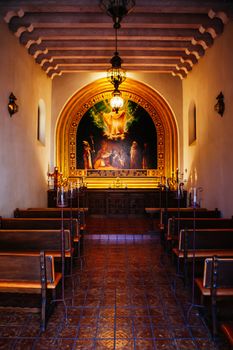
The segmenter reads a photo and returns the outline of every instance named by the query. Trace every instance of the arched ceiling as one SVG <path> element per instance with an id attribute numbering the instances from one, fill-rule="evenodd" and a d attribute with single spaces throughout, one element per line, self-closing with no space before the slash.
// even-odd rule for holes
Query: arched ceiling
<path id="1" fill-rule="evenodd" d="M 136 71 L 177 75 L 181 78 L 185 78 L 194 65 L 198 63 L 199 58 L 204 56 L 206 50 L 212 46 L 216 37 L 222 33 L 226 23 L 233 18 L 233 0 L 228 0 L 136 0 L 136 4 L 132 12 L 125 17 L 118 32 L 118 49 L 123 61 L 123 68 L 132 72 Z M 109 62 L 115 50 L 115 35 L 111 18 L 100 9 L 98 0 L 0 0 L 0 13 L 11 30 L 28 52 L 50 77 L 67 73 L 91 71 L 104 71 L 111 66 Z"/>

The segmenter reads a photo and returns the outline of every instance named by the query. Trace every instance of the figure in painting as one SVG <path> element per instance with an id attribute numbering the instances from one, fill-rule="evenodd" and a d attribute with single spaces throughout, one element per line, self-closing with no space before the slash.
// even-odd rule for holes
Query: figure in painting
<path id="1" fill-rule="evenodd" d="M 126 159 L 123 151 L 122 150 L 118 151 L 117 150 L 113 150 L 112 155 L 112 166 L 117 169 L 121 169 L 125 168 L 126 164 Z"/>
<path id="2" fill-rule="evenodd" d="M 108 150 L 108 145 L 107 141 L 103 140 L 101 143 L 101 147 L 97 154 L 96 159 L 95 157 L 94 168 L 97 169 L 104 169 L 106 168 L 111 169 L 112 167 L 110 162 L 110 158 L 112 154 L 113 153 Z"/>
<path id="3" fill-rule="evenodd" d="M 149 150 L 148 143 L 144 143 L 144 146 L 142 154 L 142 169 L 148 169 L 149 167 Z"/>
<path id="4" fill-rule="evenodd" d="M 114 110 L 108 113 L 102 113 L 102 117 L 105 125 L 105 132 L 107 136 L 111 139 L 115 139 L 119 138 L 124 139 L 124 137 L 126 126 L 126 114 L 124 110 L 117 113 L 118 112 L 114 111 Z"/>
<path id="5" fill-rule="evenodd" d="M 137 142 L 135 141 L 133 141 L 130 150 L 130 168 L 133 169 L 141 169 L 141 156 L 139 146 Z"/>
<path id="6" fill-rule="evenodd" d="M 91 148 L 88 142 L 84 140 L 83 143 L 83 157 L 84 165 L 84 169 L 93 169 L 91 153 Z"/>

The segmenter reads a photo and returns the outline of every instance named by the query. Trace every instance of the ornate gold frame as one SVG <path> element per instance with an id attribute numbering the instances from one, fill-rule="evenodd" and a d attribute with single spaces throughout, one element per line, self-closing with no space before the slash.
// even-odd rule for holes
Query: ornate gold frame
<path id="1" fill-rule="evenodd" d="M 135 102 L 144 108 L 151 117 L 155 125 L 157 132 L 157 150 L 158 168 L 153 172 L 153 176 L 164 176 L 169 177 L 176 171 L 178 160 L 178 143 L 177 128 L 174 115 L 164 98 L 157 92 L 148 86 L 140 82 L 127 78 L 125 82 L 121 84 L 121 91 L 124 99 L 129 99 Z M 78 125 L 87 110 L 103 99 L 111 99 L 112 85 L 108 82 L 106 78 L 102 78 L 84 87 L 71 97 L 59 116 L 56 132 L 56 164 L 65 177 L 69 177 L 80 176 L 80 172 L 76 167 L 76 137 Z"/>

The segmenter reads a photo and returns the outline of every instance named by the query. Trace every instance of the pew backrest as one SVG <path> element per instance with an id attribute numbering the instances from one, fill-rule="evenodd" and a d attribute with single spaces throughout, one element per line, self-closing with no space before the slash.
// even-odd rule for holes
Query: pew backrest
<path id="1" fill-rule="evenodd" d="M 233 249 L 233 229 L 193 229 L 187 229 L 189 230 L 181 229 L 179 235 L 179 251 L 190 250 L 215 250 L 226 249 L 228 250 Z"/>
<path id="2" fill-rule="evenodd" d="M 177 218 L 173 217 L 168 219 L 167 237 L 168 239 L 172 239 L 174 237 L 178 237 L 180 229 L 193 229 L 195 226 L 195 229 L 209 229 L 214 228 L 218 229 L 225 228 L 233 228 L 233 219 L 231 218 L 206 218 L 208 217 L 202 218 Z"/>
<path id="3" fill-rule="evenodd" d="M 71 208 L 68 207 L 64 208 L 34 208 L 22 209 L 16 208 L 14 211 L 14 217 L 17 218 L 74 218 L 78 219 L 80 225 L 82 225 L 82 229 L 85 224 L 85 213 L 89 212 L 88 211 L 88 208 Z"/>
<path id="4" fill-rule="evenodd" d="M 175 217 L 178 218 L 219 218 L 221 217 L 221 213 L 217 208 L 213 210 L 209 210 L 205 208 L 167 208 L 163 208 L 161 211 L 160 225 L 165 228 L 167 227 L 168 222 L 169 218 Z"/>
<path id="5" fill-rule="evenodd" d="M 72 238 L 75 238 L 79 236 L 79 224 L 77 219 L 73 218 L 74 219 L 64 218 L 65 219 L 57 218 L 4 218 L 0 217 L 0 229 L 7 230 L 11 229 L 20 230 L 57 230 L 64 228 L 70 230 Z"/>
<path id="6" fill-rule="evenodd" d="M 46 272 L 46 281 L 50 283 L 55 283 L 54 257 L 50 255 L 42 256 L 42 253 L 33 253 L 35 254 L 19 255 L 12 255 L 14 254 L 6 255 L 0 255 L 0 286 L 4 287 L 3 282 L 7 282 L 5 288 L 9 282 L 26 282 L 41 282 L 42 271 L 43 267 L 43 263 L 45 262 Z"/>
<path id="7" fill-rule="evenodd" d="M 215 257 L 213 258 L 209 258 L 205 259 L 204 267 L 203 286 L 205 288 L 214 288 L 213 282 L 214 283 L 215 282 L 215 288 L 233 288 L 233 258 L 219 258 Z M 213 274 L 216 274 L 215 279 L 216 277 L 216 281 L 214 281 L 214 277 Z"/>
<path id="8" fill-rule="evenodd" d="M 42 250 L 48 252 L 52 252 L 58 256 L 61 254 L 62 247 L 61 240 L 61 230 L 0 230 L 0 252 L 16 252 L 20 251 L 27 252 L 37 252 Z M 71 237 L 70 230 L 64 230 L 64 249 L 66 253 L 72 254 Z"/>
<path id="9" fill-rule="evenodd" d="M 62 279 L 62 274 L 55 272 L 54 259 L 52 255 L 46 255 L 44 251 L 37 252 L 39 253 L 13 254 L 0 254 L 0 292 L 6 293 L 40 293 L 41 297 L 41 331 L 45 331 L 48 310 L 47 297 L 47 289 L 52 290 L 52 297 L 55 298 L 56 294 L 56 288 Z M 23 305 L 17 305 L 21 308 Z"/>

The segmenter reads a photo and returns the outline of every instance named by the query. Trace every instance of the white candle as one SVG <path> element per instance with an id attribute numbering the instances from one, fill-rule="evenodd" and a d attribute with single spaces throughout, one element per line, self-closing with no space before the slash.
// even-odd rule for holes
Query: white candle
<path id="1" fill-rule="evenodd" d="M 194 207 L 196 205 L 197 199 L 197 192 L 196 187 L 194 187 L 193 192 L 193 201 Z"/>
<path id="2" fill-rule="evenodd" d="M 61 187 L 61 205 L 64 205 L 64 189 L 65 188 Z"/>

